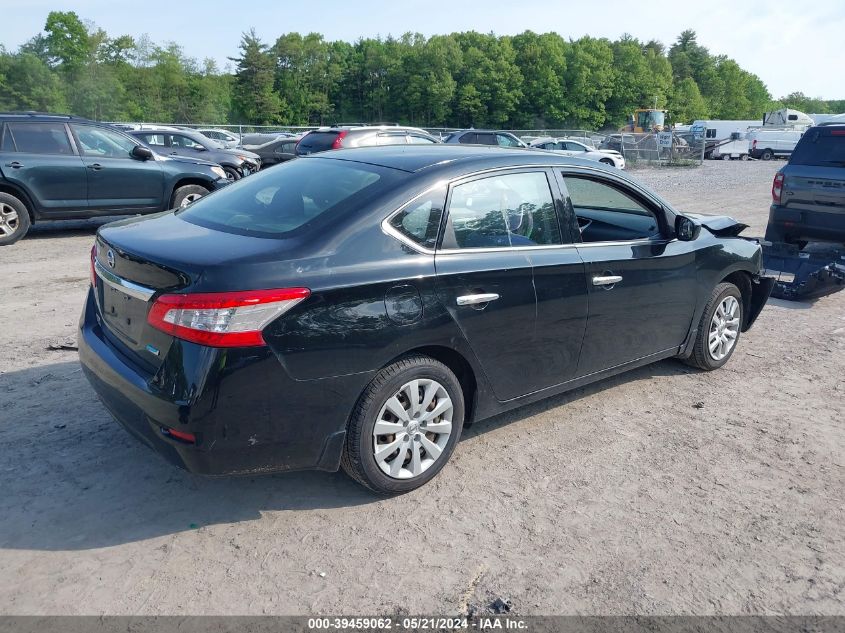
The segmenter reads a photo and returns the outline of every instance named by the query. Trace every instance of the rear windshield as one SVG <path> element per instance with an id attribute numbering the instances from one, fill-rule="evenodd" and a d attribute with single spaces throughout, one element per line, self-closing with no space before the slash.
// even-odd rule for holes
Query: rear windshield
<path id="1" fill-rule="evenodd" d="M 354 162 L 315 158 L 295 160 L 245 178 L 177 212 L 180 218 L 204 227 L 227 232 L 260 237 L 284 237 L 311 229 L 317 230 L 362 207 L 389 189 L 408 174 L 388 168 Z"/>
<path id="2" fill-rule="evenodd" d="M 830 130 L 811 130 L 806 133 L 796 147 L 791 156 L 790 163 L 795 165 L 834 166 L 845 167 L 845 128 Z"/>
<path id="3" fill-rule="evenodd" d="M 305 135 L 300 142 L 298 149 L 298 153 L 312 153 L 324 151 L 331 149 L 333 144 L 340 132 L 334 131 L 325 132 L 313 131 Z"/>

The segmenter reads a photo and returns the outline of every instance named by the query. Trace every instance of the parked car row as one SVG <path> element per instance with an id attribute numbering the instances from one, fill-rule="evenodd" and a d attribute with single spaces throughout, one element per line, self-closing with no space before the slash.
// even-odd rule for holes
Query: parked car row
<path id="1" fill-rule="evenodd" d="M 33 222 L 44 220 L 73 219 L 131 213 L 151 213 L 184 206 L 229 183 L 230 174 L 215 161 L 204 159 L 212 152 L 158 152 L 142 142 L 140 138 L 111 126 L 76 117 L 33 113 L 0 113 L 0 245 L 10 244 L 24 237 Z"/>

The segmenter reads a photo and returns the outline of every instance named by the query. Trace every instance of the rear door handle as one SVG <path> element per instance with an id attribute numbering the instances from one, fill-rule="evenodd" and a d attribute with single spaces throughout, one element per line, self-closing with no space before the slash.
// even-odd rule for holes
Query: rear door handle
<path id="1" fill-rule="evenodd" d="M 597 276 L 592 278 L 592 282 L 594 286 L 611 286 L 622 281 L 623 277 L 618 275 L 608 275 L 606 276 Z"/>
<path id="2" fill-rule="evenodd" d="M 479 294 L 465 295 L 457 297 L 457 306 L 477 305 L 491 302 L 500 298 L 499 294 L 491 293 L 481 293 Z"/>
<path id="3" fill-rule="evenodd" d="M 94 164 L 89 164 L 88 167 L 93 170 L 97 171 L 102 169 L 102 165 L 98 163 L 92 163 Z"/>
<path id="4" fill-rule="evenodd" d="M 13 161 L 11 162 L 6 164 L 7 167 L 10 167 L 14 169 L 18 169 L 24 166 L 23 164 L 17 161 Z"/>

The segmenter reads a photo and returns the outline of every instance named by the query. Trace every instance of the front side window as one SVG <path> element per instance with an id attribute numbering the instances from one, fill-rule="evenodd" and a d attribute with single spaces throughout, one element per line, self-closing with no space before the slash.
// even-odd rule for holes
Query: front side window
<path id="1" fill-rule="evenodd" d="M 657 215 L 619 187 L 595 179 L 565 175 L 564 180 L 575 215 L 577 219 L 583 242 L 625 241 L 660 237 L 661 233 Z"/>
<path id="2" fill-rule="evenodd" d="M 504 147 L 520 147 L 521 145 L 517 140 L 509 135 L 503 134 L 496 134 L 496 140 L 498 145 Z"/>
<path id="3" fill-rule="evenodd" d="M 350 213 L 358 212 L 373 200 L 407 176 L 405 172 L 356 162 L 315 158 L 288 161 L 272 169 L 264 170 L 197 201 L 177 213 L 178 217 L 198 225 L 225 232 L 262 237 L 285 237 L 294 232 L 327 230 L 330 225 Z"/>
<path id="4" fill-rule="evenodd" d="M 136 146 L 133 142 L 121 134 L 101 128 L 85 125 L 72 124 L 71 126 L 80 144 L 82 151 L 85 156 L 112 158 L 129 158 L 131 150 Z"/>
<path id="5" fill-rule="evenodd" d="M 143 134 L 139 136 L 146 143 L 151 146 L 160 147 L 165 147 L 165 138 L 163 134 Z"/>
<path id="6" fill-rule="evenodd" d="M 73 151 L 63 123 L 51 122 L 41 122 L 33 123 L 13 122 L 7 124 L 6 134 L 11 134 L 18 151 L 29 153 L 59 155 L 73 155 Z"/>
<path id="7" fill-rule="evenodd" d="M 544 172 L 528 172 L 494 176 L 471 181 L 455 186 L 452 191 L 443 245 L 445 249 L 461 249 L 552 245 L 561 243 L 561 236 L 550 187 Z"/>
<path id="8" fill-rule="evenodd" d="M 435 190 L 414 201 L 401 211 L 390 218 L 389 224 L 397 231 L 409 239 L 426 248 L 433 249 L 436 245 L 446 194 L 445 187 Z"/>
<path id="9" fill-rule="evenodd" d="M 187 149 L 197 149 L 201 150 L 206 148 L 202 144 L 186 136 L 180 135 L 171 135 L 171 142 L 172 146 Z"/>
<path id="10" fill-rule="evenodd" d="M 408 144 L 433 144 L 437 141 L 426 137 L 415 135 L 408 135 Z"/>

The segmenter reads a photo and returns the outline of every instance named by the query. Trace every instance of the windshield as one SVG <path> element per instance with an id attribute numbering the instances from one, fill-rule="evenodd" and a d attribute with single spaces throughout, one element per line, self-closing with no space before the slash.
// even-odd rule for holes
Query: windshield
<path id="1" fill-rule="evenodd" d="M 645 129 L 651 129 L 658 126 L 662 127 L 664 125 L 665 117 L 665 113 L 658 111 L 646 111 L 638 113 L 638 127 L 641 127 Z"/>
<path id="2" fill-rule="evenodd" d="M 803 165 L 845 167 L 845 128 L 828 130 L 821 129 L 811 130 L 805 134 L 791 155 L 790 164 Z"/>
<path id="3" fill-rule="evenodd" d="M 401 180 L 406 174 L 398 170 L 355 162 L 313 158 L 308 158 L 289 162 L 246 178 L 194 203 L 177 213 L 180 218 L 207 228 L 246 235 L 262 237 L 281 237 L 298 230 L 325 226 L 351 212 L 358 210 Z"/>

